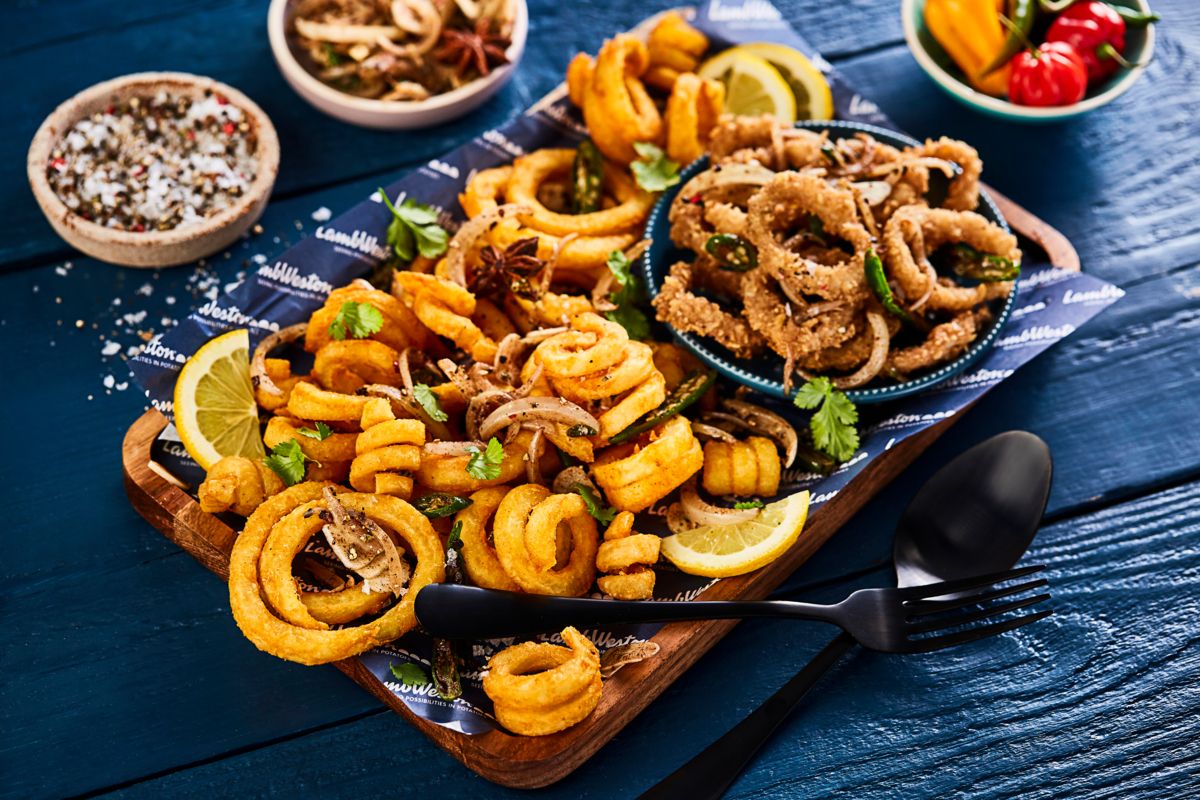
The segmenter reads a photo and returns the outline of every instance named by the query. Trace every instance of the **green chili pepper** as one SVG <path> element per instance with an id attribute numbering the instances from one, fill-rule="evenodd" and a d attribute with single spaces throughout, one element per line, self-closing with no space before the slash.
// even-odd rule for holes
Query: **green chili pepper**
<path id="1" fill-rule="evenodd" d="M 571 209 L 573 214 L 591 213 L 600 209 L 602 196 L 603 166 L 603 159 L 599 151 L 590 139 L 585 139 L 578 145 L 572 166 Z"/>
<path id="2" fill-rule="evenodd" d="M 1038 5 L 1041 11 L 1047 13 L 1056 14 L 1062 12 L 1077 0 L 1038 0 Z"/>
<path id="3" fill-rule="evenodd" d="M 629 440 L 680 413 L 700 399 L 716 379 L 716 371 L 697 372 L 689 373 L 683 380 L 666 398 L 660 406 L 631 425 L 610 438 L 610 443 L 617 444 Z"/>
<path id="4" fill-rule="evenodd" d="M 1036 19 L 1038 6 L 1035 0 L 1006 0 L 1007 19 L 1012 23 L 1008 28 L 1007 36 L 1003 46 L 990 63 L 982 70 L 981 75 L 985 76 L 1007 65 L 1014 55 L 1025 47 Z"/>
<path id="5" fill-rule="evenodd" d="M 705 244 L 705 251 L 715 259 L 719 268 L 726 271 L 743 272 L 749 271 L 757 266 L 757 251 L 754 245 L 739 236 L 732 234 L 714 234 L 708 238 Z"/>
<path id="6" fill-rule="evenodd" d="M 1157 22 L 1162 18 L 1159 14 L 1152 11 L 1143 11 L 1114 3 L 1106 3 L 1125 21 L 1127 28 L 1143 28 L 1153 23 Z"/>
<path id="7" fill-rule="evenodd" d="M 597 434 L 597 430 L 586 424 L 582 423 L 570 426 L 567 430 L 567 435 L 572 438 L 593 436 Z"/>
<path id="8" fill-rule="evenodd" d="M 966 243 L 960 242 L 952 245 L 946 252 L 939 254 L 948 266 L 956 275 L 976 280 L 985 283 L 1015 280 L 1020 274 L 1020 263 L 1005 257 L 982 252 Z"/>
<path id="9" fill-rule="evenodd" d="M 472 505 L 473 501 L 469 498 L 459 496 L 447 493 L 434 492 L 420 498 L 413 503 L 415 507 L 428 518 L 441 518 L 450 516 Z"/>
<path id="10" fill-rule="evenodd" d="M 802 442 L 797 446 L 795 465 L 807 472 L 824 475 L 832 473 L 837 466 L 837 461 L 832 457 L 813 448 Z"/>
<path id="11" fill-rule="evenodd" d="M 882 262 L 873 249 L 868 249 L 864 259 L 865 276 L 869 287 L 877 299 L 887 312 L 898 318 L 904 323 L 920 330 L 928 330 L 929 326 L 925 320 L 900 306 L 894 295 L 890 286 L 887 281 Z"/>

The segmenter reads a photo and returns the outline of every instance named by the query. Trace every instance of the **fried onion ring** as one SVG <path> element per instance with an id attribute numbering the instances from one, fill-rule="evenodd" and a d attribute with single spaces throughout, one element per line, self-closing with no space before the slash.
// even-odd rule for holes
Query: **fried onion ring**
<path id="1" fill-rule="evenodd" d="M 724 106 L 724 85 L 717 81 L 702 79 L 690 72 L 685 72 L 675 80 L 668 101 L 666 111 L 667 144 L 666 151 L 670 158 L 685 166 L 703 154 L 717 120 Z"/>
<path id="2" fill-rule="evenodd" d="M 527 642 L 509 647 L 491 657 L 482 687 L 493 702 L 497 719 L 507 730 L 520 735 L 535 736 L 552 734 L 570 727 L 585 719 L 598 704 L 602 691 L 599 654 L 594 644 L 571 626 L 561 632 L 567 647 L 545 643 Z"/>
<path id="3" fill-rule="evenodd" d="M 604 171 L 604 181 L 609 193 L 618 200 L 618 205 L 589 213 L 573 214 L 556 213 L 545 207 L 538 198 L 539 189 L 551 177 L 564 174 L 569 170 L 575 157 L 575 150 L 568 148 L 543 148 L 516 159 L 513 163 L 511 176 L 506 189 L 507 201 L 529 208 L 529 212 L 519 215 L 522 222 L 539 231 L 560 236 L 571 234 L 595 236 L 624 231 L 643 224 L 653 205 L 654 196 L 638 187 L 626 171 L 612 164 Z"/>
<path id="4" fill-rule="evenodd" d="M 649 55 L 646 45 L 638 39 L 628 34 L 619 34 L 604 43 L 597 57 L 588 91 L 584 93 L 583 113 L 587 127 L 598 149 L 609 158 L 621 164 L 630 164 L 637 156 L 632 144 L 639 142 L 655 142 L 660 140 L 663 130 L 661 115 L 638 77 L 649 67 Z"/>

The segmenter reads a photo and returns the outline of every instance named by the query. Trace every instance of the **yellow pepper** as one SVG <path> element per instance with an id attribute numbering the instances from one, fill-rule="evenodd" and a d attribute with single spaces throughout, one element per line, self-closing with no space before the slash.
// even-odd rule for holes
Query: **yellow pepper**
<path id="1" fill-rule="evenodd" d="M 985 76 L 980 75 L 1003 48 L 1007 37 L 999 19 L 995 0 L 925 0 L 924 17 L 927 28 L 936 40 L 967 76 L 969 82 L 976 89 L 994 96 L 1004 96 L 1007 91 L 1009 69 L 1007 65 Z"/>

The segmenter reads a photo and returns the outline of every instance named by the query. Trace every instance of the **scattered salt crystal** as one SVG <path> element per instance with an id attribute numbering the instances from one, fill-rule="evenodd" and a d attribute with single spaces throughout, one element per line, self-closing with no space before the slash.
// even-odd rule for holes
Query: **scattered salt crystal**
<path id="1" fill-rule="evenodd" d="M 152 285 L 149 283 L 145 283 L 136 290 L 136 294 L 143 296 L 151 296 L 154 290 Z"/>
<path id="2" fill-rule="evenodd" d="M 128 382 L 123 382 L 115 384 L 115 389 L 119 391 L 125 391 L 128 387 Z"/>
<path id="3" fill-rule="evenodd" d="M 142 345 L 130 345 L 126 350 L 126 356 L 132 358 L 139 354 L 142 350 Z"/>
<path id="4" fill-rule="evenodd" d="M 65 277 L 69 271 L 66 267 L 62 266 L 55 267 L 55 272 L 58 276 Z"/>
<path id="5" fill-rule="evenodd" d="M 262 254 L 255 254 L 252 258 L 253 262 L 257 264 L 262 265 L 266 264 L 268 260 L 266 256 Z"/>
<path id="6" fill-rule="evenodd" d="M 165 316 L 161 318 L 161 325 L 164 327 L 169 327 L 175 324 L 175 321 L 171 318 Z"/>
<path id="7" fill-rule="evenodd" d="M 39 292 L 39 286 L 35 284 L 35 285 L 32 286 L 32 290 L 34 294 Z"/>
<path id="8" fill-rule="evenodd" d="M 110 357 L 117 354 L 121 349 L 120 343 L 115 341 L 108 341 L 104 346 L 101 351 L 102 356 L 106 357 Z"/>
<path id="9" fill-rule="evenodd" d="M 110 389 L 114 386 L 115 382 L 115 378 L 110 374 L 104 376 L 102 383 L 106 389 Z"/>
<path id="10" fill-rule="evenodd" d="M 126 313 L 123 316 L 124 321 L 130 324 L 135 325 L 140 324 L 147 317 L 147 311 L 143 310 L 142 311 Z"/>
<path id="11" fill-rule="evenodd" d="M 329 208 L 323 206 L 311 213 L 312 220 L 319 223 L 328 221 L 333 214 Z"/>
<path id="12" fill-rule="evenodd" d="M 204 293 L 206 299 L 215 301 L 218 298 L 219 294 L 218 288 L 214 286 Z"/>
<path id="13" fill-rule="evenodd" d="M 114 298 L 112 301 L 112 305 L 115 306 L 120 306 L 122 302 L 120 298 Z"/>
<path id="14" fill-rule="evenodd" d="M 173 296 L 167 296 L 165 299 L 165 303 L 168 305 L 174 305 L 177 299 Z"/>
<path id="15" fill-rule="evenodd" d="M 242 284 L 242 280 L 236 280 L 236 281 L 229 283 L 224 286 L 224 291 L 226 294 L 230 293 L 236 289 Z"/>

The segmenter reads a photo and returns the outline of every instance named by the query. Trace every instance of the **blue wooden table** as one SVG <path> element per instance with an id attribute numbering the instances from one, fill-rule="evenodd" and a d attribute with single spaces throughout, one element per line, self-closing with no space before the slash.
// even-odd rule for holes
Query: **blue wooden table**
<path id="1" fill-rule="evenodd" d="M 451 126 L 416 134 L 367 132 L 321 117 L 286 88 L 268 54 L 264 0 L 160 0 L 154 2 L 14 0 L 0 9 L 6 120 L 0 138 L 0 444 L 0 489 L 6 516 L 0 618 L 0 793 L 14 797 L 117 794 L 140 797 L 185 796 L 519 796 L 470 774 L 332 668 L 303 668 L 261 655 L 236 631 L 222 584 L 141 520 L 126 503 L 118 464 L 121 435 L 146 405 L 123 364 L 127 351 L 248 268 L 314 230 L 313 212 L 346 208 L 378 183 L 516 114 L 557 83 L 570 56 L 635 23 L 653 9 L 631 0 L 584 4 L 532 0 L 528 53 L 514 81 L 486 108 Z M 1193 0 L 1156 0 L 1164 16 L 1155 63 L 1131 93 L 1102 111 L 1060 127 L 1015 127 L 976 116 L 947 100 L 921 73 L 902 42 L 897 0 L 792 0 L 779 4 L 787 18 L 911 134 L 964 137 L 982 151 L 988 181 L 1066 233 L 1079 249 L 1085 270 L 1125 288 L 1123 300 L 991 394 L 794 576 L 783 594 L 821 600 L 882 581 L 892 525 L 913 489 L 948 457 L 1002 429 L 1031 429 L 1051 443 L 1057 466 L 1048 519 L 1028 558 L 1049 564 L 1057 614 L 1043 623 L 983 644 L 919 658 L 859 653 L 836 670 L 733 788 L 732 797 L 1193 797 L 1200 794 L 1200 206 L 1200 21 Z M 38 123 L 58 102 L 99 79 L 153 68 L 208 74 L 246 91 L 272 115 L 282 142 L 282 169 L 261 233 L 203 264 L 156 272 L 119 269 L 71 253 L 43 221 L 24 182 L 24 152 Z M 718 736 L 778 687 L 833 635 L 817 624 L 745 622 L 575 775 L 537 796 L 626 797 L 643 790 Z"/>

